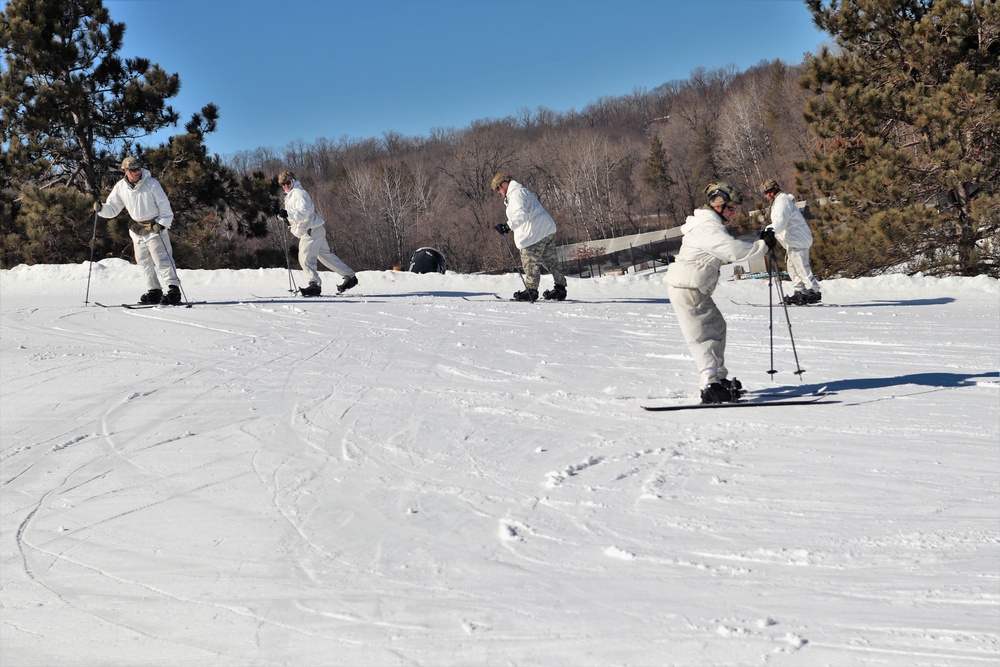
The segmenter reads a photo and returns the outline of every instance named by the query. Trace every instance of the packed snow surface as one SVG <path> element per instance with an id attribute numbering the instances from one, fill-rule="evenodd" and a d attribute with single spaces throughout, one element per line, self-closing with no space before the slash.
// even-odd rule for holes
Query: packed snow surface
<path id="1" fill-rule="evenodd" d="M 715 296 L 729 323 L 728 366 L 748 390 L 777 393 L 834 392 L 819 405 L 649 413 L 640 407 L 697 401 L 697 374 L 665 292 L 665 272 L 569 281 L 570 301 L 532 304 L 507 301 L 520 277 L 360 272 L 360 286 L 340 297 L 294 298 L 287 270 L 179 271 L 191 308 L 121 309 L 145 290 L 138 268 L 114 259 L 92 266 L 22 266 L 0 272 L 2 458 L 0 462 L 0 662 L 6 667 L 80 665 L 408 665 L 805 665 L 996 666 L 1000 660 L 1000 291 L 997 280 L 899 276 L 824 282 L 822 306 L 773 310 L 766 279 L 722 283 Z M 327 293 L 340 281 L 326 273 Z"/>

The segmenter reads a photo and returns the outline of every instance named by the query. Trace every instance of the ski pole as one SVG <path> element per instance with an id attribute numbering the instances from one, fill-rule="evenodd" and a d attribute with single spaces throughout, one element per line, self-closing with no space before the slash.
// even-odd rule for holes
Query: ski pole
<path id="1" fill-rule="evenodd" d="M 523 267 L 521 267 L 520 261 L 516 258 L 510 244 L 502 239 L 501 242 L 507 249 L 514 264 L 518 270 L 518 274 L 526 291 L 528 290 L 523 273 Z M 501 234 L 501 236 L 505 238 L 507 234 Z"/>
<path id="2" fill-rule="evenodd" d="M 769 257 L 772 264 L 775 277 L 775 284 L 777 288 L 777 293 L 784 311 L 789 333 L 793 354 L 797 369 L 794 374 L 801 376 L 804 372 L 800 365 L 794 340 L 787 303 L 786 303 L 781 282 L 780 270 L 778 268 L 776 255 L 772 247 L 769 251 Z"/>
<path id="3" fill-rule="evenodd" d="M 93 265 L 96 240 L 96 234 L 99 216 L 98 214 L 98 210 L 95 209 L 94 214 L 94 221 L 90 252 L 90 259 L 89 263 L 87 284 L 85 298 L 85 306 L 89 305 L 89 294 L 91 281 L 91 277 Z"/>
<path id="4" fill-rule="evenodd" d="M 295 284 L 292 271 L 290 265 L 290 260 L 288 250 L 287 229 L 287 225 L 283 219 L 276 212 L 275 214 L 282 229 L 283 237 L 283 248 L 286 261 L 286 265 L 288 273 L 289 287 L 289 292 L 293 294 L 298 294 L 299 290 Z"/>
<path id="5" fill-rule="evenodd" d="M 162 234 L 163 229 L 161 225 L 161 229 L 157 229 L 157 234 L 170 262 L 174 275 L 177 275 L 177 269 L 172 254 L 172 249 L 167 248 L 168 241 L 165 240 Z M 186 295 L 186 291 L 184 289 L 182 284 L 179 284 L 178 286 L 185 304 L 185 308 L 191 308 L 193 304 L 191 304 Z"/>
<path id="6" fill-rule="evenodd" d="M 770 370 L 768 370 L 768 374 L 772 375 L 772 379 L 777 372 L 774 366 L 774 324 L 773 320 L 774 278 L 774 272 L 775 268 L 774 263 L 769 257 L 764 259 L 768 265 L 769 291 L 769 300 L 768 309 L 769 317 L 770 359 Z"/>

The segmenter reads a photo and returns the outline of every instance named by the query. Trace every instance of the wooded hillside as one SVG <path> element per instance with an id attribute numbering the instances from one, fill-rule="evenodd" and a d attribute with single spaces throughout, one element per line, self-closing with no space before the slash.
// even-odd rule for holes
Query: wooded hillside
<path id="1" fill-rule="evenodd" d="M 337 253 L 356 270 L 405 266 L 413 250 L 426 245 L 441 249 L 456 272 L 490 271 L 510 265 L 510 256 L 492 226 L 505 220 L 502 199 L 488 187 L 494 173 L 504 170 L 535 192 L 559 224 L 557 243 L 564 244 L 677 226 L 702 200 L 707 183 L 725 180 L 744 192 L 743 227 L 750 229 L 749 211 L 766 208 L 757 184 L 775 177 L 786 191 L 810 202 L 814 235 L 813 267 L 821 277 L 869 275 L 892 271 L 1000 276 L 1000 72 L 1000 10 L 994 0 L 805 0 L 820 27 L 836 42 L 802 63 L 763 62 L 747 69 L 694 70 L 688 79 L 618 97 L 599 98 L 581 110 L 522 109 L 515 117 L 479 120 L 467 126 L 410 138 L 389 131 L 379 138 L 324 140 L 243 151 L 225 158 L 208 154 L 204 141 L 225 115 L 210 102 L 164 145 L 144 148 L 141 138 L 179 120 L 166 101 L 177 93 L 180 78 L 143 59 L 118 57 L 124 25 L 111 21 L 101 0 L 9 0 L 0 23 L 3 152 L 0 161 L 0 264 L 73 262 L 132 254 L 124 218 L 95 221 L 90 205 L 121 177 L 116 166 L 125 155 L 139 155 L 166 189 L 176 213 L 171 233 L 178 265 L 184 268 L 231 268 L 284 266 L 283 230 L 268 205 L 280 202 L 276 174 L 291 168 L 313 197 Z"/>
<path id="2" fill-rule="evenodd" d="M 293 170 L 311 194 L 330 227 L 337 250 L 352 265 L 378 269 L 406 263 L 412 250 L 427 245 L 441 248 L 455 271 L 481 271 L 509 265 L 509 256 L 491 227 L 505 220 L 502 199 L 488 187 L 493 173 L 506 170 L 536 193 L 559 224 L 559 243 L 599 239 L 674 226 L 702 202 L 704 186 L 713 179 L 727 179 L 756 200 L 755 185 L 772 174 L 794 186 L 794 162 L 807 156 L 809 133 L 801 114 L 804 96 L 798 85 L 799 70 L 774 61 L 740 72 L 733 69 L 694 72 L 689 80 L 626 96 L 600 99 L 578 112 L 557 113 L 545 109 L 523 110 L 515 117 L 477 121 L 468 128 L 438 132 L 426 138 L 387 134 L 380 139 L 328 141 L 288 146 L 283 152 L 264 148 L 235 154 L 228 162 L 238 172 Z"/>

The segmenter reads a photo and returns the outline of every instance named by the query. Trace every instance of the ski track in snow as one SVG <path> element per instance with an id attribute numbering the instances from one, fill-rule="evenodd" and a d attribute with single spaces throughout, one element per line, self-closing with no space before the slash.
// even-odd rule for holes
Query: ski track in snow
<path id="1" fill-rule="evenodd" d="M 3 421 L 0 469 L 4 664 L 169 664 L 218 665 L 363 664 L 991 665 L 1000 654 L 1000 499 L 999 291 L 995 282 L 895 278 L 828 282 L 823 294 L 837 307 L 790 309 L 803 378 L 798 380 L 781 310 L 774 311 L 775 379 L 768 376 L 768 310 L 718 300 L 729 321 L 730 370 L 749 388 L 836 392 L 840 404 L 819 408 L 650 414 L 638 409 L 647 400 L 696 400 L 694 372 L 658 275 L 570 282 L 574 303 L 520 304 L 476 295 L 514 291 L 519 277 L 439 276 L 362 272 L 358 292 L 343 300 L 243 299 L 282 283 L 284 271 L 181 272 L 187 291 L 210 303 L 190 309 L 87 309 L 67 297 L 67 284 L 85 289 L 86 267 L 31 267 L 31 280 L 5 270 L 0 315 Z M 135 268 L 110 262 L 92 284 L 101 301 L 129 299 L 116 286 L 140 284 Z M 766 283 L 721 286 L 719 292 L 746 301 L 766 300 Z"/>

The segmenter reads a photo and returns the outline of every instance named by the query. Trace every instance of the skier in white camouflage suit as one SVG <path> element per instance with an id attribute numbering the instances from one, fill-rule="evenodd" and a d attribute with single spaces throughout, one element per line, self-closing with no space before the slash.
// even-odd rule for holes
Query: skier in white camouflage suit
<path id="1" fill-rule="evenodd" d="M 130 216 L 129 233 L 132 240 L 137 265 L 143 270 L 148 291 L 140 297 L 139 302 L 145 304 L 178 305 L 182 300 L 180 284 L 172 254 L 169 231 L 174 216 L 168 199 L 162 187 L 136 157 L 126 157 L 120 166 L 125 175 L 114 186 L 106 202 L 94 201 L 94 211 L 103 218 L 115 218 L 124 208 Z"/>
<path id="2" fill-rule="evenodd" d="M 712 183 L 705 190 L 707 204 L 692 213 L 681 228 L 683 235 L 681 248 L 667 272 L 668 293 L 684 338 L 700 372 L 701 403 L 717 403 L 734 402 L 740 398 L 742 386 L 737 379 L 729 380 L 725 359 L 727 323 L 711 297 L 717 285 L 721 266 L 726 263 L 747 261 L 762 254 L 776 243 L 773 233 L 762 233 L 762 240 L 753 243 L 734 239 L 724 226 L 737 212 L 742 200 L 737 189 L 725 183 Z"/>
<path id="3" fill-rule="evenodd" d="M 321 281 L 316 262 L 320 262 L 345 279 L 337 288 L 339 294 L 358 285 L 358 280 L 354 271 L 332 252 L 326 239 L 325 220 L 316 212 L 311 198 L 290 170 L 280 172 L 277 180 L 284 193 L 284 208 L 279 210 L 279 215 L 286 221 L 292 234 L 299 239 L 299 250 L 298 257 L 300 265 L 307 277 L 308 285 L 298 291 L 305 297 L 317 297 L 321 295 Z"/>
<path id="4" fill-rule="evenodd" d="M 535 195 L 508 174 L 501 172 L 494 176 L 491 183 L 492 190 L 504 196 L 508 222 L 495 225 L 495 229 L 502 235 L 513 231 L 515 244 L 520 250 L 524 274 L 525 289 L 514 293 L 513 298 L 519 301 L 537 301 L 541 269 L 545 268 L 552 274 L 555 284 L 553 289 L 543 292 L 543 298 L 549 300 L 564 300 L 567 295 L 566 287 L 567 283 L 559 265 L 554 238 L 556 231 L 556 225 L 550 214 L 544 209 Z"/>
<path id="5" fill-rule="evenodd" d="M 778 241 L 786 250 L 786 266 L 794 290 L 793 294 L 785 297 L 785 304 L 790 305 L 805 305 L 819 302 L 821 298 L 820 284 L 813 274 L 810 266 L 809 253 L 814 240 L 811 231 L 804 217 L 796 205 L 792 195 L 782 192 L 775 179 L 768 179 L 761 184 L 761 191 L 771 204 L 769 229 L 773 230 Z"/>

